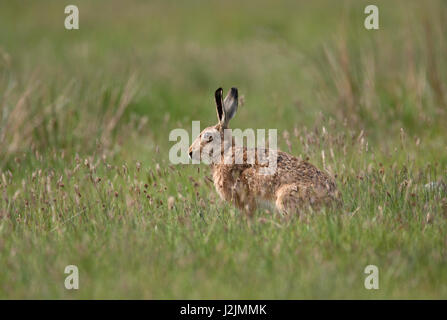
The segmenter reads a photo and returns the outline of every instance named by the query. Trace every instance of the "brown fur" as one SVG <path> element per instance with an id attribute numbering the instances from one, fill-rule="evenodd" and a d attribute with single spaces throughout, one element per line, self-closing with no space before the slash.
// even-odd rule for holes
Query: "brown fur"
<path id="1" fill-rule="evenodd" d="M 216 126 L 205 129 L 193 143 L 189 150 L 190 154 L 194 151 L 201 151 L 209 141 L 203 141 L 202 136 L 205 132 L 217 130 L 221 134 L 222 148 L 221 157 L 211 165 L 212 172 L 215 188 L 222 199 L 232 203 L 238 208 L 251 215 L 260 202 L 265 201 L 272 203 L 280 212 L 287 213 L 296 212 L 308 206 L 319 209 L 322 205 L 340 204 L 340 197 L 334 180 L 327 174 L 306 161 L 301 161 L 297 158 L 285 152 L 277 151 L 277 167 L 275 172 L 270 175 L 261 174 L 259 170 L 269 164 L 259 164 L 257 154 L 260 150 L 255 149 L 256 155 L 254 164 L 247 163 L 248 148 L 236 149 L 234 145 L 234 138 L 231 146 L 223 146 L 223 134 L 228 124 L 229 118 L 225 118 L 225 105 L 223 105 L 224 115 L 220 117 L 219 122 Z M 231 150 L 232 164 L 224 164 L 223 159 L 224 153 Z M 243 153 L 243 164 L 235 164 L 234 157 L 237 152 Z M 218 94 L 216 90 L 216 101 L 219 109 Z M 233 88 L 225 99 L 235 92 Z M 233 116 L 236 110 L 232 110 Z"/>

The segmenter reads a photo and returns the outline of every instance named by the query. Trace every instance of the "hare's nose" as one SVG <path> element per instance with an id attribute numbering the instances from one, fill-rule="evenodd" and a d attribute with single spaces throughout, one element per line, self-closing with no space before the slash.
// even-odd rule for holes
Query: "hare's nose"
<path id="1" fill-rule="evenodd" d="M 189 152 L 189 156 L 192 160 L 192 151 Z"/>

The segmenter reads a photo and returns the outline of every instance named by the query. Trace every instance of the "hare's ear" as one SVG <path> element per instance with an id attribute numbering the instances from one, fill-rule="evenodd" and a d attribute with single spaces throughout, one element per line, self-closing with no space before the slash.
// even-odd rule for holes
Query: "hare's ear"
<path id="1" fill-rule="evenodd" d="M 217 114 L 218 118 L 218 122 L 221 123 L 223 119 L 223 90 L 222 88 L 218 88 L 215 92 L 215 99 Z"/>
<path id="2" fill-rule="evenodd" d="M 238 92 L 237 88 L 232 87 L 229 91 L 223 102 L 223 107 L 224 119 L 222 122 L 224 127 L 227 128 L 228 126 L 229 121 L 233 118 L 236 113 L 238 105 Z"/>

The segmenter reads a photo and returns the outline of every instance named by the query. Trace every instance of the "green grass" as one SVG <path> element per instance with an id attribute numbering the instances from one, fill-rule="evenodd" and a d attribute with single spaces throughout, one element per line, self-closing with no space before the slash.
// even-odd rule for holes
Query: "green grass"
<path id="1" fill-rule="evenodd" d="M 444 2 L 432 0 L 421 5 L 415 1 L 377 1 L 380 11 L 380 31 L 368 31 L 363 28 L 364 8 L 369 2 L 344 0 L 336 6 L 330 1 L 303 2 L 289 1 L 194 1 L 187 3 L 135 0 L 125 5 L 118 1 L 76 1 L 80 11 L 80 31 L 64 30 L 64 3 L 57 1 L 1 2 L 0 14 L 0 298 L 89 298 L 208 299 L 215 298 L 304 299 L 447 298 L 447 146 L 446 44 L 447 8 Z M 191 120 L 200 120 L 202 128 L 216 122 L 212 93 L 218 87 L 237 86 L 246 101 L 231 124 L 233 128 L 278 128 L 280 149 L 309 160 L 335 175 L 344 201 L 343 208 L 285 216 L 258 210 L 252 219 L 221 201 L 208 179 L 211 175 L 207 166 L 171 165 L 168 159 L 170 130 L 177 128 L 191 129 Z M 363 269 L 370 263 L 380 268 L 380 290 L 365 290 Z M 71 291 L 64 289 L 65 265 L 78 265 L 81 289 Z M 433 181 L 438 186 L 430 189 L 424 186 Z"/>

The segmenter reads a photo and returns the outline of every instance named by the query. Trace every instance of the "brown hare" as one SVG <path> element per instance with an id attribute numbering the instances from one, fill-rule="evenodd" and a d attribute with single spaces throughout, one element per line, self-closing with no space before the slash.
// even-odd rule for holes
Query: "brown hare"
<path id="1" fill-rule="evenodd" d="M 205 155 L 211 157 L 210 165 L 216 190 L 222 199 L 232 203 L 238 208 L 251 215 L 258 206 L 267 204 L 282 213 L 299 212 L 301 208 L 309 207 L 318 208 L 322 205 L 333 204 L 340 204 L 340 197 L 334 180 L 327 174 L 321 171 L 311 164 L 301 160 L 285 152 L 275 151 L 276 161 L 276 170 L 270 174 L 261 173 L 261 169 L 267 165 L 259 161 L 258 156 L 262 153 L 269 153 L 268 148 L 263 150 L 242 148 L 236 149 L 234 139 L 228 129 L 229 122 L 234 116 L 238 106 L 238 92 L 237 88 L 231 88 L 224 100 L 223 91 L 220 87 L 215 93 L 215 100 L 217 109 L 218 123 L 214 126 L 204 129 L 189 148 L 189 156 L 196 160 L 203 160 Z M 249 161 L 249 151 L 254 152 L 256 161 Z M 238 154 L 242 156 L 242 163 L 234 160 Z M 216 145 L 219 147 L 216 152 Z M 228 131 L 230 135 L 228 140 Z"/>

